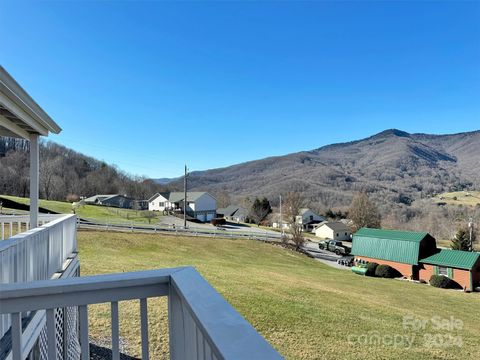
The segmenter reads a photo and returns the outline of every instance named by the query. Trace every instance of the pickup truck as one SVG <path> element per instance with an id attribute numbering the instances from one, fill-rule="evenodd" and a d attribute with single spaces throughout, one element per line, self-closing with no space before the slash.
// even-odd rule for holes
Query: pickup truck
<path id="1" fill-rule="evenodd" d="M 327 240 L 319 242 L 319 249 L 323 250 L 327 250 L 333 252 L 338 255 L 346 255 L 350 254 L 350 248 L 347 247 L 343 245 L 341 241 L 331 240 Z"/>

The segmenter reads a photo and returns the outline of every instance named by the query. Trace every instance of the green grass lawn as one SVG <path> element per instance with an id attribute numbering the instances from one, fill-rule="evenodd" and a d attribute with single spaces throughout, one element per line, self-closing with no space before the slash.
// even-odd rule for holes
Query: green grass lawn
<path id="1" fill-rule="evenodd" d="M 149 218 L 145 218 L 145 212 L 141 211 L 126 209 L 121 209 L 112 207 L 89 205 L 82 205 L 76 209 L 76 214 L 81 218 L 90 219 L 94 219 L 102 221 L 130 222 L 149 223 Z M 68 202 L 55 201 L 49 200 L 39 200 L 39 206 L 48 210 L 58 213 L 70 214 L 73 213 L 72 204 Z M 29 199 L 13 196 L 1 195 L 1 197 L 15 201 L 22 204 L 29 204 Z M 155 212 L 156 217 L 151 219 L 150 220 L 152 224 L 157 222 L 161 215 Z"/>
<path id="2" fill-rule="evenodd" d="M 476 359 L 480 351 L 478 312 L 480 308 L 480 295 L 433 288 L 429 286 L 394 280 L 361 277 L 348 271 L 335 269 L 295 252 L 264 243 L 247 240 L 231 240 L 207 238 L 193 238 L 158 235 L 79 231 L 78 235 L 82 276 L 87 275 L 193 265 L 286 359 Z M 166 304 L 165 299 L 149 301 L 151 347 L 152 359 L 167 359 L 168 349 Z M 140 356 L 139 317 L 139 302 L 124 302 L 120 306 L 121 335 L 126 341 L 126 350 L 136 356 Z M 460 331 L 434 330 L 430 322 L 424 330 L 404 330 L 403 316 L 412 316 L 420 320 L 428 320 L 435 316 L 448 320 L 451 316 L 463 322 Z M 91 334 L 94 339 L 109 346 L 109 306 L 95 305 L 90 314 Z M 429 347 L 424 338 L 425 334 L 461 336 L 462 347 Z M 359 335 L 375 335 L 377 330 L 386 343 L 367 345 L 363 340 L 355 341 Z M 387 343 L 394 336 L 406 336 L 414 340 L 411 348 Z"/>

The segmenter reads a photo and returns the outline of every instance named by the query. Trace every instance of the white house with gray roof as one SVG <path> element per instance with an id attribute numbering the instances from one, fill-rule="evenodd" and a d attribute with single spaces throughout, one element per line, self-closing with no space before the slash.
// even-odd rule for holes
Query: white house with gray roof
<path id="1" fill-rule="evenodd" d="M 317 214 L 310 209 L 306 208 L 302 208 L 301 210 L 300 208 L 299 214 L 296 218 L 296 222 L 302 226 L 304 230 L 313 230 L 315 226 L 316 225 L 326 220 L 325 218 Z"/>
<path id="2" fill-rule="evenodd" d="M 315 236 L 324 239 L 329 239 L 342 241 L 343 240 L 351 240 L 351 231 L 345 223 L 338 221 L 325 221 L 318 226 L 315 230 Z"/>
<path id="3" fill-rule="evenodd" d="M 217 206 L 215 198 L 207 192 L 187 192 L 187 206 L 186 211 L 188 215 L 204 222 L 207 222 L 213 219 L 216 215 Z M 183 213 L 184 200 L 184 192 L 167 192 L 163 193 L 157 193 L 148 200 L 149 206 L 148 205 L 150 211 L 172 212 Z"/>

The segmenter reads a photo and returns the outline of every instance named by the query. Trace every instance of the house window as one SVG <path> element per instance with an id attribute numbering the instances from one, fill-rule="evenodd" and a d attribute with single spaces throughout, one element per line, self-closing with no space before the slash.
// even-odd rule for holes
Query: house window
<path id="1" fill-rule="evenodd" d="M 159 206 L 162 207 L 164 206 L 164 202 L 159 202 Z"/>
<path id="2" fill-rule="evenodd" d="M 336 236 L 339 237 L 339 233 L 337 233 Z"/>
<path id="3" fill-rule="evenodd" d="M 310 215 L 310 221 L 313 221 L 313 215 Z"/>
<path id="4" fill-rule="evenodd" d="M 345 232 L 345 236 L 347 236 L 347 232 Z"/>
<path id="5" fill-rule="evenodd" d="M 446 267 L 438 266 L 438 273 L 439 275 L 448 276 L 448 268 Z"/>

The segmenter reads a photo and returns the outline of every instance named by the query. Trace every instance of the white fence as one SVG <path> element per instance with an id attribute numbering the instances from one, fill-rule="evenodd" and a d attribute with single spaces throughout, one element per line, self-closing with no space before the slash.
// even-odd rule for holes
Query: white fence
<path id="1" fill-rule="evenodd" d="M 95 219 L 78 219 L 78 227 L 84 229 L 112 231 L 123 231 L 145 233 L 162 233 L 174 235 L 193 236 L 219 237 L 224 238 L 249 239 L 268 241 L 281 241 L 282 237 L 291 235 L 272 231 L 258 229 L 232 230 L 227 227 L 210 228 L 190 226 L 186 228 L 182 226 L 157 225 L 141 223 L 116 221 L 103 221 Z"/>
<path id="2" fill-rule="evenodd" d="M 26 311 L 46 311 L 46 331 L 48 359 L 58 359 L 60 350 L 55 333 L 55 309 L 70 307 L 78 307 L 80 326 L 80 349 L 79 356 L 83 360 L 90 360 L 89 345 L 88 306 L 92 304 L 111 303 L 111 328 L 105 327 L 105 335 L 111 335 L 112 359 L 120 359 L 119 346 L 119 301 L 138 299 L 140 306 L 140 323 L 141 329 L 142 359 L 150 359 L 149 347 L 148 298 L 164 296 L 168 296 L 168 329 L 161 330 L 168 332 L 170 355 L 170 359 L 177 360 L 198 359 L 202 360 L 247 359 L 277 360 L 282 358 L 255 329 L 230 305 L 222 298 L 194 268 L 185 267 L 130 273 L 126 273 L 41 281 L 29 285 L 23 284 L 12 284 L 4 286 L 0 294 L 0 314 L 12 314 L 12 346 L 13 360 L 23 359 L 22 328 L 20 321 L 21 314 Z"/>
<path id="3" fill-rule="evenodd" d="M 60 271 L 64 270 L 64 264 L 68 258 L 77 251 L 76 227 L 76 215 L 66 215 L 60 216 L 56 215 L 54 220 L 53 216 L 49 222 L 40 227 L 20 233 L 6 240 L 0 241 L 0 286 L 6 284 L 30 282 L 51 279 L 54 274 Z M 11 324 L 11 317 L 8 315 L 0 315 L 0 340 L 8 330 Z"/>

